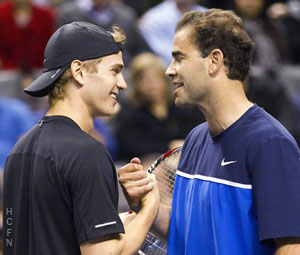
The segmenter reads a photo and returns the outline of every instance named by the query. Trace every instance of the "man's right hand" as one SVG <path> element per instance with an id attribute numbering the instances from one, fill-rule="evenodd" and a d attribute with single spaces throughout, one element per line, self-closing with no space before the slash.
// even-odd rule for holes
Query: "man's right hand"
<path id="1" fill-rule="evenodd" d="M 168 238 L 170 216 L 171 206 L 164 206 L 160 204 L 159 189 L 154 175 L 149 175 L 143 168 L 139 159 L 137 158 L 133 158 L 130 163 L 119 169 L 118 173 L 119 177 L 119 181 L 123 189 L 126 198 L 128 202 L 131 209 L 137 212 L 140 209 L 144 211 L 151 212 L 151 215 L 155 216 L 155 220 L 152 226 L 152 231 L 163 240 L 167 240 Z"/>
<path id="2" fill-rule="evenodd" d="M 124 194 L 129 204 L 130 208 L 136 211 L 141 205 L 141 203 L 146 203 L 150 200 L 151 196 L 154 196 L 154 200 L 157 200 L 158 192 L 153 189 L 155 185 L 155 180 L 152 179 L 143 168 L 143 167 L 139 158 L 133 158 L 130 163 L 122 167 L 118 170 L 119 182 L 123 189 Z M 146 196 L 151 190 L 154 190 L 150 194 Z"/>

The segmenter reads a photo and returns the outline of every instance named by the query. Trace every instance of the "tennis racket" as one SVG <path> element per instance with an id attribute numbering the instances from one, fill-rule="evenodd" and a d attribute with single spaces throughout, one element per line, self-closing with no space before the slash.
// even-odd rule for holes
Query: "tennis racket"
<path id="1" fill-rule="evenodd" d="M 181 147 L 172 150 L 162 155 L 152 164 L 148 170 L 149 173 L 153 173 L 156 177 L 158 184 L 159 191 L 160 195 L 160 203 L 167 206 L 171 206 L 174 185 L 176 172 L 181 152 Z M 162 255 L 167 254 L 167 244 L 159 239 L 152 233 L 148 232 L 147 236 L 141 248 L 138 252 L 139 255 Z"/>

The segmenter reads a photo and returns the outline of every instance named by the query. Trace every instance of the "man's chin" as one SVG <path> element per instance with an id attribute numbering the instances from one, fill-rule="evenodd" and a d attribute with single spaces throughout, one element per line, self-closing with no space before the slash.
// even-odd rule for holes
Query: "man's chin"
<path id="1" fill-rule="evenodd" d="M 184 108 L 191 108 L 194 106 L 188 103 L 189 102 L 184 102 L 178 98 L 175 99 L 175 104 L 177 107 Z"/>

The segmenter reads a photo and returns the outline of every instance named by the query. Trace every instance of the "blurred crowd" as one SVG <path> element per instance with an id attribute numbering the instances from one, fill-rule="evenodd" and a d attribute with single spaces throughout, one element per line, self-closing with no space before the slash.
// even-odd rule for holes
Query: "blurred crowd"
<path id="1" fill-rule="evenodd" d="M 59 27 L 73 21 L 86 21 L 97 24 L 109 30 L 112 25 L 117 24 L 124 30 L 127 36 L 127 43 L 124 49 L 125 75 L 129 89 L 121 96 L 116 115 L 111 119 L 101 118 L 96 119 L 91 135 L 103 143 L 116 161 L 127 161 L 136 156 L 148 159 L 183 143 L 184 138 L 193 127 L 205 120 L 197 109 L 180 109 L 175 107 L 170 84 L 164 73 L 167 66 L 172 60 L 171 55 L 172 43 L 176 22 L 183 13 L 192 10 L 204 11 L 210 8 L 232 9 L 243 18 L 245 27 L 256 45 L 252 68 L 249 77 L 244 85 L 249 98 L 282 122 L 300 145 L 300 0 L 273 1 L 269 0 L 164 0 L 11 0 L 0 0 L 0 168 L 3 169 L 7 155 L 19 138 L 39 120 L 47 110 L 47 98 L 33 99 L 23 93 L 23 89 L 43 70 L 43 54 L 45 46 L 52 33 Z"/>
<path id="2" fill-rule="evenodd" d="M 32 99 L 23 93 L 23 89 L 43 70 L 43 52 L 48 39 L 57 28 L 73 21 L 88 21 L 99 25 L 109 30 L 116 23 L 124 30 L 127 36 L 127 43 L 124 49 L 125 75 L 129 89 L 121 97 L 116 116 L 110 119 L 99 118 L 95 120 L 95 127 L 90 134 L 105 145 L 116 161 L 127 161 L 134 156 L 147 156 L 161 153 L 172 147 L 181 145 L 188 132 L 196 125 L 205 120 L 197 109 L 179 109 L 174 106 L 171 87 L 163 72 L 172 60 L 171 55 L 172 43 L 176 22 L 183 13 L 192 10 L 204 11 L 210 8 L 232 9 L 242 17 L 246 28 L 256 45 L 253 64 L 250 75 L 244 84 L 249 98 L 281 121 L 300 144 L 300 95 L 298 90 L 300 79 L 300 25 L 300 0 L 279 1 L 263 0 L 228 0 L 224 1 L 168 0 L 149 1 L 145 0 L 28 0 L 0 0 L 0 114 L 2 122 L 0 129 L 0 168 L 4 167 L 6 156 L 22 134 L 35 124 L 47 110 L 47 98 Z"/>

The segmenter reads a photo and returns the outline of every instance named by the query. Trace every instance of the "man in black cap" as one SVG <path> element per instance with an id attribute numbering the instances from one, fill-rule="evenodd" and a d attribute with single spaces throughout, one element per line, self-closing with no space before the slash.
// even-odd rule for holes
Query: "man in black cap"
<path id="1" fill-rule="evenodd" d="M 126 37 L 116 26 L 111 33 L 95 25 L 82 22 L 73 22 L 62 27 L 53 34 L 45 48 L 44 73 L 24 91 L 30 95 L 37 97 L 48 95 L 50 108 L 44 117 L 17 143 L 7 159 L 4 176 L 4 254 L 27 255 L 131 254 L 137 251 L 157 213 L 159 196 L 155 180 L 150 177 L 147 180 L 147 190 L 151 191 L 143 198 L 141 211 L 136 215 L 130 212 L 123 214 L 121 220 L 117 210 L 118 202 L 118 188 L 115 168 L 109 155 L 103 145 L 88 135 L 93 126 L 93 118 L 100 116 L 109 116 L 113 114 L 120 90 L 126 89 L 127 85 L 123 77 L 122 44 Z M 142 171 L 141 175 L 145 175 L 140 160 L 136 158 L 122 168 Z"/>

